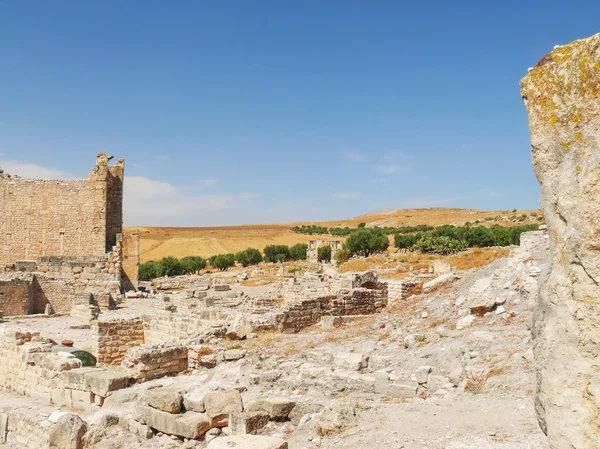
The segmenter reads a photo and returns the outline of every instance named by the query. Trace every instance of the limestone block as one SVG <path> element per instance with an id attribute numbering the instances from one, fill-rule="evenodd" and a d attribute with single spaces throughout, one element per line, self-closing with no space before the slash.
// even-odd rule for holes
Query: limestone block
<path id="1" fill-rule="evenodd" d="M 233 389 L 222 392 L 210 392 L 204 395 L 204 403 L 207 414 L 211 420 L 213 427 L 223 427 L 227 425 L 228 417 L 230 413 L 239 413 L 243 411 L 242 399 L 239 392 L 234 389 Z"/>
<path id="2" fill-rule="evenodd" d="M 165 388 L 153 389 L 147 390 L 144 396 L 145 401 L 150 407 L 170 413 L 181 413 L 182 398 L 181 394 L 177 391 Z"/>
<path id="3" fill-rule="evenodd" d="M 86 389 L 97 395 L 106 397 L 110 391 L 114 391 L 128 386 L 130 380 L 126 376 L 108 371 L 100 370 L 85 372 L 84 377 Z"/>
<path id="4" fill-rule="evenodd" d="M 205 413 L 198 413 L 189 411 L 183 414 L 172 414 L 147 406 L 142 406 L 140 412 L 143 419 L 147 425 L 159 431 L 169 435 L 175 435 L 185 438 L 194 439 L 199 438 L 205 434 L 211 427 L 210 420 Z"/>
<path id="5" fill-rule="evenodd" d="M 255 434 L 269 423 L 269 415 L 263 411 L 248 411 L 250 412 L 234 413 L 229 414 L 229 428 L 232 435 Z"/>
<path id="6" fill-rule="evenodd" d="M 335 355 L 334 360 L 334 364 L 339 367 L 342 368 L 355 371 L 359 371 L 364 368 L 368 366 L 369 357 L 361 353 L 341 352 Z"/>
<path id="7" fill-rule="evenodd" d="M 87 429 L 87 426 L 83 420 L 77 415 L 70 413 L 60 417 L 55 425 L 50 429 L 49 440 L 50 447 L 54 447 L 58 449 L 83 449 L 83 437 Z"/>
<path id="8" fill-rule="evenodd" d="M 281 421 L 286 419 L 296 404 L 296 402 L 292 400 L 281 398 L 269 398 L 251 402 L 247 407 L 247 411 L 262 411 L 266 412 L 271 420 Z"/>
<path id="9" fill-rule="evenodd" d="M 247 435 L 232 435 L 234 436 L 219 437 L 214 439 L 208 444 L 207 449 L 230 449 L 233 447 L 247 449 L 288 449 L 288 444 L 283 439 L 263 436 Z"/>

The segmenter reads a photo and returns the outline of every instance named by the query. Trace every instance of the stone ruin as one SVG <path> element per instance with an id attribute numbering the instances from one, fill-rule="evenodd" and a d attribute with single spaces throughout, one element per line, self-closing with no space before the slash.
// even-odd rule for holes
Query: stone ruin
<path id="1" fill-rule="evenodd" d="M 139 246 L 139 235 L 122 232 L 122 215 L 124 164 L 122 158 L 114 165 L 108 165 L 112 158 L 100 152 L 91 174 L 84 180 L 42 180 L 24 179 L 4 173 L 0 175 L 0 304 L 0 315 L 5 317 L 46 313 L 75 314 L 91 317 L 97 315 L 99 309 L 111 309 L 120 298 L 122 291 L 136 289 L 138 284 Z"/>
<path id="2" fill-rule="evenodd" d="M 557 47 L 540 61 L 521 81 L 521 94 L 528 112 L 533 166 L 541 188 L 541 206 L 548 225 L 551 247 L 551 265 L 543 274 L 533 330 L 537 374 L 536 409 L 541 428 L 548 436 L 551 447 L 555 449 L 599 447 L 600 435 L 598 421 L 600 410 L 600 360 L 599 355 L 600 325 L 599 285 L 600 279 L 600 203 L 598 199 L 600 176 L 600 33 L 591 37 Z"/>
<path id="3" fill-rule="evenodd" d="M 307 259 L 309 262 L 318 263 L 318 249 L 322 246 L 330 246 L 331 250 L 331 256 L 330 263 L 334 263 L 336 254 L 342 250 L 343 242 L 340 240 L 312 240 L 308 242 L 307 255 Z"/>

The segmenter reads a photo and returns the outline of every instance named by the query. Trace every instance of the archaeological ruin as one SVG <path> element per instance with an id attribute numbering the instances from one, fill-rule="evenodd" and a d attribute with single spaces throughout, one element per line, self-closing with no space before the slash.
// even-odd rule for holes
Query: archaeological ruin
<path id="1" fill-rule="evenodd" d="M 4 173 L 0 174 L 0 247 L 0 266 L 3 273 L 0 279 L 0 316 L 8 316 L 50 313 L 77 313 L 91 317 L 100 309 L 111 309 L 124 289 L 136 289 L 138 280 L 139 248 L 139 234 L 124 234 L 122 230 L 123 202 L 124 160 L 120 160 L 114 165 L 108 165 L 112 158 L 100 152 L 91 174 L 84 180 L 43 180 L 25 179 Z"/>

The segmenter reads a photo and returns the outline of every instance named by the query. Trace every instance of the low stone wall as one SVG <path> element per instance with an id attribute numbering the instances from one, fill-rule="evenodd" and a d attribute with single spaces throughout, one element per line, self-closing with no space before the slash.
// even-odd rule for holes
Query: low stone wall
<path id="1" fill-rule="evenodd" d="M 33 305 L 31 275 L 26 275 L 10 279 L 0 280 L 0 316 L 13 316 L 26 315 L 33 312 Z"/>
<path id="2" fill-rule="evenodd" d="M 313 299 L 305 299 L 288 302 L 283 310 L 276 314 L 275 319 L 277 328 L 283 332 L 297 332 L 302 329 L 313 325 L 319 322 L 323 316 L 334 316 L 365 315 L 377 313 L 388 305 L 388 290 L 387 283 L 378 282 L 376 276 L 368 272 L 345 280 L 350 284 L 360 284 L 366 287 L 341 290 L 338 294 L 323 296 Z"/>
<path id="3" fill-rule="evenodd" d="M 319 300 L 315 299 L 301 300 L 288 305 L 285 310 L 277 314 L 276 319 L 278 329 L 283 332 L 297 332 L 302 329 L 313 325 L 319 322 L 322 316 L 322 302 L 327 303 L 328 299 L 324 298 Z"/>
<path id="4" fill-rule="evenodd" d="M 195 336 L 204 329 L 228 318 L 230 313 L 219 310 L 215 308 L 205 308 L 207 309 L 172 311 L 155 309 L 149 314 L 143 316 L 145 341 L 148 344 L 156 344 L 162 342 L 173 342 L 183 340 Z"/>
<path id="5" fill-rule="evenodd" d="M 143 382 L 169 375 L 173 375 L 188 369 L 188 347 L 182 344 L 172 343 L 162 343 L 157 345 L 143 345 L 128 350 L 121 365 L 127 370 L 127 375 L 135 382 Z"/>
<path id="6" fill-rule="evenodd" d="M 129 379 L 121 374 L 97 368 L 81 368 L 81 361 L 70 354 L 51 352 L 53 344 L 51 340 L 41 337 L 39 333 L 17 328 L 1 327 L 0 332 L 0 388 L 37 399 L 48 404 L 52 403 L 69 407 L 85 405 L 94 402 L 100 406 L 111 391 L 129 386 Z"/>
<path id="7" fill-rule="evenodd" d="M 26 449 L 37 449 L 49 447 L 49 436 L 50 430 L 53 424 L 40 414 L 38 409 L 26 407 L 12 407 L 4 411 L 0 411 L 0 444 L 6 444 L 11 447 Z"/>
<path id="8" fill-rule="evenodd" d="M 143 320 L 139 317 L 112 317 L 110 315 L 105 317 L 100 317 L 94 325 L 95 338 L 94 349 L 97 355 L 98 363 L 109 365 L 119 365 L 124 359 L 127 352 L 132 348 L 137 347 L 145 343 Z"/>
<path id="9" fill-rule="evenodd" d="M 323 311 L 324 315 L 342 316 L 347 315 L 362 315 L 378 313 L 388 304 L 388 297 L 387 284 L 380 289 L 374 289 L 360 288 L 354 289 L 348 294 L 332 300 L 328 302 Z"/>

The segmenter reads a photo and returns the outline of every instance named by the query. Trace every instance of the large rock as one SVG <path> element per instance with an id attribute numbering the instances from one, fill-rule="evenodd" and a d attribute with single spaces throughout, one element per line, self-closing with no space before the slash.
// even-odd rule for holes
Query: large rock
<path id="1" fill-rule="evenodd" d="M 228 329 L 226 335 L 230 339 L 237 340 L 246 339 L 247 335 L 253 332 L 252 326 L 251 322 L 247 318 L 240 314 L 237 314 L 233 322 Z"/>
<path id="2" fill-rule="evenodd" d="M 599 447 L 600 433 L 597 416 L 600 410 L 600 392 L 594 387 L 600 367 L 599 349 L 600 325 L 600 181 L 600 34 L 553 49 L 521 80 L 521 93 L 528 112 L 533 166 L 541 188 L 541 204 L 548 226 L 551 255 L 550 265 L 541 275 L 539 293 L 533 328 L 535 365 L 537 370 L 536 409 L 542 430 L 548 435 L 552 449 L 578 449 Z"/>
<path id="3" fill-rule="evenodd" d="M 235 436 L 220 437 L 213 440 L 208 444 L 207 449 L 230 449 L 234 448 L 241 449 L 288 449 L 288 443 L 281 439 L 263 436 L 247 435 L 233 435 Z"/>
<path id="4" fill-rule="evenodd" d="M 271 420 L 280 421 L 287 419 L 290 413 L 296 404 L 296 402 L 288 399 L 280 398 L 270 398 L 266 399 L 262 399 L 248 404 L 247 411 L 263 411 L 267 413 Z"/>
<path id="5" fill-rule="evenodd" d="M 87 424 L 77 415 L 69 413 L 60 417 L 55 425 L 51 429 L 49 435 L 49 447 L 59 449 L 83 449 L 83 437 L 87 430 Z"/>
<path id="6" fill-rule="evenodd" d="M 181 412 L 182 397 L 180 393 L 174 390 L 168 389 L 151 389 L 146 392 L 144 396 L 145 402 L 150 406 L 156 409 L 175 414 Z"/>
<path id="7" fill-rule="evenodd" d="M 211 427 L 211 422 L 209 417 L 204 413 L 198 413 L 189 411 L 183 414 L 173 414 L 152 408 L 148 406 L 142 406 L 140 412 L 143 419 L 147 425 L 163 433 L 191 439 L 199 438 L 207 432 Z"/>
<path id="8" fill-rule="evenodd" d="M 224 392 L 209 392 L 204 397 L 204 403 L 206 410 L 206 412 L 211 420 L 212 427 L 223 427 L 228 425 L 228 418 L 230 413 L 239 413 L 243 411 L 242 399 L 240 393 L 234 389 L 223 391 Z"/>

